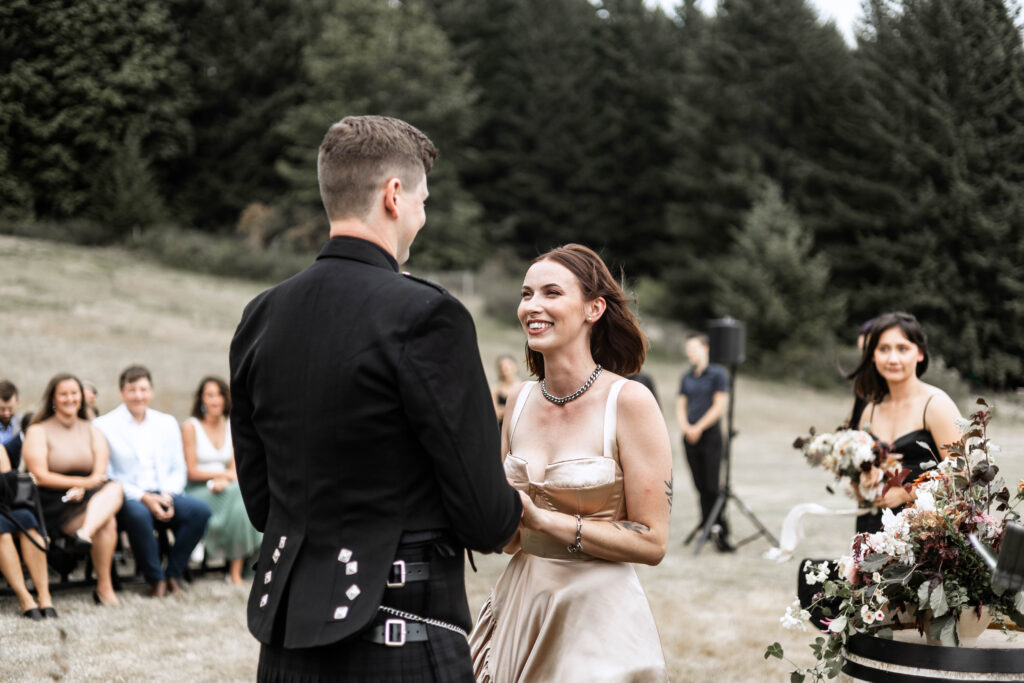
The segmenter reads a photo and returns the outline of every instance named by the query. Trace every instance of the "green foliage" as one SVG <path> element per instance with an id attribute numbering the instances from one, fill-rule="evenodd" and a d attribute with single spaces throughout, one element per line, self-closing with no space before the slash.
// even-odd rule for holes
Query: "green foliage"
<path id="1" fill-rule="evenodd" d="M 188 145 L 189 129 L 183 115 L 189 96 L 183 68 L 175 60 L 177 39 L 163 3 L 156 0 L 126 0 L 114 3 L 101 0 L 82 0 L 72 3 L 49 0 L 11 0 L 0 5 L 0 151 L 0 201 L 7 216 L 60 218 L 80 215 L 94 207 L 93 182 L 97 169 L 103 167 L 122 145 L 129 127 L 138 134 L 142 158 L 161 165 L 181 155 Z"/>
<path id="2" fill-rule="evenodd" d="M 474 154 L 460 170 L 467 187 L 478 197 L 499 233 L 524 259 L 553 247 L 571 241 L 587 243 L 632 274 L 655 274 L 671 256 L 672 236 L 664 231 L 665 172 L 671 159 L 665 136 L 671 116 L 671 83 L 678 66 L 676 27 L 662 13 L 648 9 L 641 0 L 615 0 L 598 4 L 580 0 L 456 0 L 452 2 L 432 1 L 440 23 L 471 70 L 480 95 L 477 106 L 479 124 L 470 142 Z"/>
<path id="3" fill-rule="evenodd" d="M 777 366 L 778 356 L 794 349 L 813 348 L 818 355 L 828 345 L 834 329 L 843 317 L 844 297 L 829 290 L 830 268 L 825 254 L 814 253 L 811 232 L 804 228 L 795 214 L 785 203 L 777 186 L 769 183 L 744 220 L 742 229 L 734 232 L 733 245 L 727 255 L 716 261 L 712 277 L 716 314 L 745 320 L 747 328 L 748 358 L 758 367 Z"/>
<path id="4" fill-rule="evenodd" d="M 316 254 L 295 252 L 285 249 L 266 248 L 229 237 L 220 237 L 193 230 L 164 225 L 151 228 L 141 233 L 130 242 L 132 246 L 143 251 L 158 261 L 170 266 L 219 276 L 243 278 L 270 283 L 277 283 L 295 274 L 313 262 Z"/>
<path id="5" fill-rule="evenodd" d="M 763 177 L 778 184 L 787 203 L 815 229 L 821 212 L 823 180 L 829 177 L 831 144 L 850 102 L 850 53 L 835 28 L 818 24 L 813 10 L 805 0 L 723 0 L 713 21 L 707 23 L 692 15 L 682 28 L 689 45 L 686 71 L 681 80 L 671 144 L 675 157 L 670 176 L 674 190 L 670 229 L 678 240 L 674 266 L 665 275 L 677 292 L 675 316 L 699 324 L 715 311 L 713 275 L 718 258 L 730 248 L 730 236 L 762 191 Z"/>
<path id="6" fill-rule="evenodd" d="M 858 125 L 843 132 L 852 154 L 836 159 L 849 177 L 858 179 L 835 193 L 839 229 L 822 237 L 823 246 L 833 257 L 838 287 L 859 293 L 850 303 L 854 319 L 868 319 L 883 310 L 899 309 L 913 311 L 929 329 L 933 347 L 952 365 L 972 379 L 1000 388 L 1024 380 L 1024 306 L 1024 141 L 1024 58 L 1019 31 L 1006 3 L 993 1 L 907 0 L 899 4 L 879 2 L 869 4 L 866 29 L 857 52 L 858 80 L 863 95 L 856 109 Z"/>
<path id="7" fill-rule="evenodd" d="M 151 171 L 149 162 L 143 155 L 137 125 L 126 132 L 123 142 L 114 149 L 104 165 L 100 167 L 94 180 L 92 195 L 93 212 L 98 221 L 109 226 L 119 233 L 154 224 L 166 217 L 166 208 Z"/>
<path id="8" fill-rule="evenodd" d="M 186 66 L 194 95 L 188 115 L 196 135 L 191 153 L 173 168 L 177 180 L 170 193 L 177 214 L 205 228 L 217 228 L 234 223 L 243 209 L 253 201 L 272 202 L 288 189 L 273 165 L 287 142 L 278 127 L 287 111 L 306 100 L 308 85 L 304 75 L 303 50 L 316 36 L 327 5 L 323 0 L 293 2 L 289 0 L 167 0 L 180 37 L 178 59 Z"/>
<path id="9" fill-rule="evenodd" d="M 455 58 L 448 41 L 419 0 L 391 3 L 374 0 L 352 0 L 334 5 L 323 19 L 321 33 L 302 54 L 309 83 L 305 102 L 289 110 L 278 129 L 288 143 L 277 163 L 277 170 L 290 185 L 289 202 L 309 207 L 320 206 L 316 177 L 316 154 L 320 142 L 329 125 L 347 115 L 380 114 L 402 118 L 424 131 L 438 147 L 442 154 L 429 177 L 431 195 L 426 228 L 417 239 L 413 254 L 417 268 L 453 268 L 476 263 L 485 253 L 486 239 L 479 227 L 479 206 L 459 184 L 457 170 L 461 144 L 472 130 L 474 97 L 469 76 Z"/>

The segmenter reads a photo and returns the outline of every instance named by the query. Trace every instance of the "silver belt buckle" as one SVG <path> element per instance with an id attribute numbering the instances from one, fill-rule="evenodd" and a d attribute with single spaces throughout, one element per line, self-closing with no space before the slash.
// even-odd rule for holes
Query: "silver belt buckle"
<path id="1" fill-rule="evenodd" d="M 386 587 L 391 588 L 397 588 L 404 587 L 406 583 L 406 562 L 400 559 L 393 562 L 392 569 L 389 573 L 386 583 Z M 398 568 L 399 578 L 397 582 L 393 582 L 391 578 L 394 568 Z"/>
<path id="2" fill-rule="evenodd" d="M 391 647 L 398 647 L 403 646 L 406 642 L 406 621 L 402 619 L 386 619 L 384 626 L 384 645 Z M 397 631 L 397 636 L 393 637 L 394 631 Z"/>

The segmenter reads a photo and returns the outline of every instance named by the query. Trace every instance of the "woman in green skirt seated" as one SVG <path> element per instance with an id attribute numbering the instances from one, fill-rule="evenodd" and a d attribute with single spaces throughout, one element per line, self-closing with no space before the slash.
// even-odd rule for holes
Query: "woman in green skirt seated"
<path id="1" fill-rule="evenodd" d="M 257 551 L 260 545 L 261 535 L 251 524 L 246 513 L 237 480 L 229 420 L 230 392 L 226 381 L 216 377 L 206 377 L 200 383 L 196 392 L 190 418 L 182 424 L 182 433 L 188 480 L 186 493 L 207 502 L 212 511 L 205 539 L 205 551 L 208 556 L 226 558 L 229 562 L 229 579 L 234 585 L 243 586 L 242 571 L 245 560 Z"/>

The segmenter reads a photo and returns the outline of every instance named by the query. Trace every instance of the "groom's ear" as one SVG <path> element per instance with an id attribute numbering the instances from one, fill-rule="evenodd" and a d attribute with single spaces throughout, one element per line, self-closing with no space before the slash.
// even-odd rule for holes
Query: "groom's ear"
<path id="1" fill-rule="evenodd" d="M 400 179 L 396 176 L 390 178 L 385 182 L 382 200 L 383 200 L 386 214 L 392 218 L 397 219 L 399 211 L 398 205 L 399 205 L 401 191 L 403 186 Z"/>

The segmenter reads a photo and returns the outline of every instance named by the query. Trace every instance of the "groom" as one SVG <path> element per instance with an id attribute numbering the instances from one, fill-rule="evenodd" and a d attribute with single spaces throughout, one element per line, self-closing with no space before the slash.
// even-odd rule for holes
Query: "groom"
<path id="1" fill-rule="evenodd" d="M 455 298 L 437 286 L 398 272 L 425 220 L 426 177 L 438 152 L 428 138 L 413 126 L 391 117 L 345 117 L 329 129 L 319 149 L 318 178 L 331 236 L 312 266 L 255 298 L 246 308 L 231 345 L 231 420 L 239 482 L 250 519 L 264 535 L 248 609 L 249 629 L 262 644 L 258 680 L 399 681 L 414 672 L 424 680 L 473 681 L 465 632 L 471 625 L 464 585 L 464 548 L 497 552 L 514 533 L 522 511 L 518 494 L 507 483 L 501 467 L 499 439 L 471 316 Z"/>

